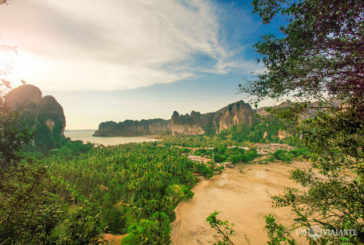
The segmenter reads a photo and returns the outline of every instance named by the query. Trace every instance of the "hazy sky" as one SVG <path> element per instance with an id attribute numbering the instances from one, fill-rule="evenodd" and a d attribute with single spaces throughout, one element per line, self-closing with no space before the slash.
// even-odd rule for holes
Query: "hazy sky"
<path id="1" fill-rule="evenodd" d="M 163 0 L 12 0 L 8 5 L 0 6 L 0 76 L 12 81 L 15 86 L 23 79 L 28 83 L 36 85 L 46 94 L 54 95 L 64 108 L 67 120 L 67 129 L 96 129 L 99 122 L 107 120 L 121 121 L 127 119 L 169 118 L 174 110 L 184 113 L 194 110 L 202 112 L 215 111 L 228 104 L 241 99 L 247 100 L 247 96 L 237 93 L 238 84 L 250 79 L 258 72 L 264 71 L 263 66 L 256 63 L 257 55 L 251 47 L 264 34 L 277 31 L 277 25 L 283 20 L 277 20 L 271 27 L 261 24 L 260 18 L 252 12 L 251 1 Z M 16 53 L 7 51 L 7 46 L 17 46 Z"/>

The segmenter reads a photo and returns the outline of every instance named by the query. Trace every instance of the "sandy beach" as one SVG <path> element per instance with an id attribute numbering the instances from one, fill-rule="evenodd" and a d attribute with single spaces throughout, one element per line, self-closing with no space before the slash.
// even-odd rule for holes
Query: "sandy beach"
<path id="1" fill-rule="evenodd" d="M 284 192 L 284 187 L 300 187 L 289 179 L 290 171 L 299 168 L 308 168 L 307 163 L 299 162 L 289 164 L 285 163 L 253 164 L 240 164 L 231 169 L 226 169 L 223 173 L 208 180 L 204 180 L 197 184 L 193 189 L 194 195 L 193 199 L 180 203 L 175 210 L 176 214 L 176 219 L 172 225 L 172 244 L 178 245 L 211 244 L 216 241 L 219 237 L 215 231 L 209 227 L 209 224 L 205 221 L 209 214 L 216 210 L 221 211 L 218 217 L 223 220 L 228 220 L 235 224 L 235 230 L 238 234 L 232 239 L 235 244 L 249 244 L 245 238 L 245 234 L 250 243 L 255 245 L 266 244 L 267 240 L 264 217 L 270 213 L 277 217 L 280 223 L 287 225 L 291 223 L 294 217 L 289 208 L 276 208 L 272 207 L 272 203 L 271 196 Z M 298 237 L 299 244 L 306 244 L 305 240 Z"/>

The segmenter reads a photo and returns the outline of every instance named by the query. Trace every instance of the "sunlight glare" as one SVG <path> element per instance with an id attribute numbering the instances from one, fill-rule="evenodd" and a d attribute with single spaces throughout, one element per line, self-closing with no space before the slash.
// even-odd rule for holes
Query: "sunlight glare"
<path id="1" fill-rule="evenodd" d="M 6 47 L 1 47 L 0 45 L 0 76 L 5 76 L 10 74 L 12 70 L 14 64 L 16 60 L 16 55 L 17 55 L 15 50 L 12 50 Z"/>

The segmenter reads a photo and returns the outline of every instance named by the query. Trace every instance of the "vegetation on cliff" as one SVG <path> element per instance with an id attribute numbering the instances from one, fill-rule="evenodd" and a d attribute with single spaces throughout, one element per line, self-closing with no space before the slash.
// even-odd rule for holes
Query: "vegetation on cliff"
<path id="1" fill-rule="evenodd" d="M 100 123 L 99 127 L 97 131 L 95 131 L 94 136 L 102 137 L 125 136 L 140 136 L 151 135 L 164 134 L 170 132 L 170 124 L 169 120 L 159 119 L 150 119 L 148 120 L 143 120 L 139 121 L 131 120 L 126 120 L 122 122 L 117 123 L 113 121 L 104 122 Z"/>
<path id="2" fill-rule="evenodd" d="M 76 197 L 79 201 L 76 207 L 72 202 L 66 201 L 56 194 L 55 190 L 67 187 L 55 180 L 44 166 L 38 166 L 32 163 L 31 159 L 24 158 L 24 150 L 23 146 L 29 143 L 33 138 L 33 133 L 24 127 L 23 121 L 19 120 L 19 114 L 9 109 L 0 93 L 0 134 L 1 138 L 0 157 L 0 244 L 81 244 L 98 243 L 103 226 L 99 221 L 97 207 L 95 207 L 85 199 L 81 197 Z M 68 188 L 71 198 L 75 199 L 77 193 Z M 3 88 L 1 83 L 0 90 Z"/>
<path id="3" fill-rule="evenodd" d="M 66 125 L 66 121 L 62 106 L 58 103 L 54 97 L 50 96 L 46 96 L 42 97 L 42 93 L 39 88 L 35 87 L 36 86 L 26 84 L 10 90 L 5 96 L 4 99 L 9 111 L 16 113 L 18 116 L 18 125 L 23 125 L 23 128 L 31 131 L 34 135 L 32 141 L 24 147 L 28 150 L 40 150 L 44 152 L 48 150 L 62 146 L 67 141 L 63 134 Z"/>
<path id="4" fill-rule="evenodd" d="M 215 113 L 210 113 L 202 114 L 199 112 L 193 111 L 189 114 L 181 115 L 178 112 L 174 111 L 171 120 L 171 128 L 172 134 L 177 135 L 203 135 L 201 134 L 207 135 L 211 135 L 215 134 L 216 130 L 214 127 L 213 120 Z M 188 130 L 191 128 L 195 126 L 197 129 Z M 182 127 L 182 130 L 179 130 L 178 127 Z"/>
<path id="5" fill-rule="evenodd" d="M 202 114 L 193 110 L 190 114 L 180 114 L 174 110 L 171 120 L 156 119 L 136 121 L 128 120 L 118 123 L 111 121 L 100 123 L 99 128 L 93 135 L 102 137 L 109 136 L 125 136 L 162 135 L 167 135 L 171 133 L 174 136 L 193 135 L 218 136 L 219 139 L 231 139 L 238 142 L 250 141 L 253 142 L 281 142 L 284 138 L 288 138 L 292 139 L 292 136 L 299 136 L 292 131 L 293 126 L 289 121 L 279 117 L 271 112 L 271 108 L 253 110 L 250 105 L 242 101 L 238 101 L 227 106 L 215 112 Z"/>

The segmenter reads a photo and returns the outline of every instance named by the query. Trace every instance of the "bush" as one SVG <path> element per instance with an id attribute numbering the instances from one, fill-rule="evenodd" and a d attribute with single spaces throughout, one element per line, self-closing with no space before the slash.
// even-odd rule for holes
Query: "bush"
<path id="1" fill-rule="evenodd" d="M 250 150 L 246 151 L 244 155 L 243 156 L 243 157 L 242 161 L 244 162 L 248 162 L 253 160 L 258 157 L 257 151 L 255 150 Z"/>
<path id="2" fill-rule="evenodd" d="M 273 153 L 273 154 L 275 158 L 284 162 L 291 162 L 291 161 L 294 156 L 294 154 L 292 154 L 292 153 L 285 150 L 277 150 L 277 151 Z"/>
<path id="3" fill-rule="evenodd" d="M 129 227 L 128 235 L 122 239 L 122 244 L 130 245 L 165 244 L 170 244 L 170 239 L 169 235 L 170 231 L 170 221 L 168 217 L 165 213 L 161 212 L 156 212 L 148 219 L 142 219 L 137 223 L 134 224 Z"/>
<path id="4" fill-rule="evenodd" d="M 217 153 L 224 154 L 227 148 L 227 145 L 225 144 L 221 144 L 217 145 L 214 149 L 214 152 Z"/>
<path id="5" fill-rule="evenodd" d="M 300 149 L 295 149 L 290 151 L 291 155 L 292 153 L 295 158 L 298 157 L 303 157 L 305 159 L 309 159 L 310 157 L 310 151 L 306 148 L 298 148 Z"/>
<path id="6" fill-rule="evenodd" d="M 213 170 L 208 167 L 204 164 L 196 164 L 197 172 L 199 173 L 203 176 L 207 178 L 208 178 L 212 177 L 214 173 Z"/>
<path id="7" fill-rule="evenodd" d="M 214 156 L 214 161 L 218 163 L 221 163 L 227 160 L 227 156 L 223 154 L 216 153 Z"/>

